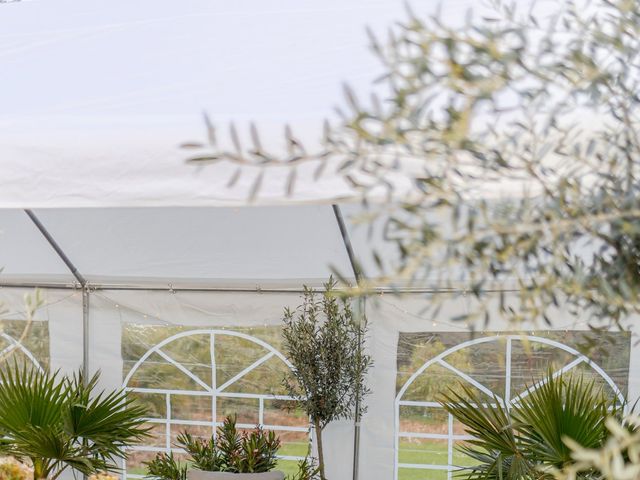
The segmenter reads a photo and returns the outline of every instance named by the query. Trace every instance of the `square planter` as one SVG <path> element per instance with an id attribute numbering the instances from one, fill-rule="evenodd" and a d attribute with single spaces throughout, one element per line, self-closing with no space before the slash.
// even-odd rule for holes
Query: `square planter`
<path id="1" fill-rule="evenodd" d="M 190 469 L 187 474 L 187 479 L 190 480 L 284 480 L 284 476 L 283 472 L 277 471 L 273 471 L 262 473 L 241 473 L 215 472 L 204 471 L 195 469 Z"/>

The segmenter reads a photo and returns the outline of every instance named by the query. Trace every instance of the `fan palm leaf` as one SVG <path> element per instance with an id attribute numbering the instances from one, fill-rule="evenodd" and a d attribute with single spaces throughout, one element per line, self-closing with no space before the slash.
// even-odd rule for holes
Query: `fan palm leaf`
<path id="1" fill-rule="evenodd" d="M 457 392 L 452 389 L 441 397 L 440 402 L 446 411 L 464 425 L 466 432 L 474 438 L 458 448 L 461 452 L 476 461 L 477 465 L 459 470 L 459 475 L 470 480 L 529 480 L 550 478 L 550 468 L 560 469 L 573 462 L 570 449 L 566 443 L 567 438 L 586 448 L 597 448 L 603 444 L 608 436 L 605 421 L 610 416 L 621 417 L 625 407 L 592 380 L 587 380 L 581 375 L 555 375 L 550 371 L 545 379 L 526 391 L 516 403 L 504 405 L 497 397 L 491 398 L 463 384 Z M 597 472 L 582 472 L 583 478 L 597 478 Z"/>
<path id="2" fill-rule="evenodd" d="M 535 465 L 524 453 L 521 448 L 517 432 L 513 427 L 513 423 L 510 413 L 497 398 L 491 398 L 461 383 L 459 392 L 451 389 L 448 393 L 443 394 L 440 401 L 446 411 L 451 414 L 465 426 L 466 432 L 475 438 L 459 448 L 461 452 L 475 460 L 479 464 L 460 471 L 465 479 L 476 480 L 531 479 L 539 477 Z"/>
<path id="3" fill-rule="evenodd" d="M 572 462 L 571 451 L 565 440 L 569 438 L 586 448 L 596 448 L 602 445 L 608 436 L 608 431 L 604 423 L 609 416 L 619 416 L 622 412 L 622 407 L 615 398 L 608 396 L 602 387 L 597 385 L 594 380 L 587 380 L 583 375 L 568 375 L 554 377 L 550 374 L 546 380 L 528 395 L 523 398 L 513 410 L 513 414 L 520 436 L 520 443 L 539 463 L 561 467 Z"/>
<path id="4" fill-rule="evenodd" d="M 148 429 L 143 426 L 145 409 L 133 403 L 124 390 L 117 390 L 111 393 L 97 392 L 98 373 L 86 381 L 80 373 L 72 377 L 61 376 L 58 372 L 50 373 L 34 367 L 15 367 L 0 373 L 0 452 L 19 458 L 29 458 L 34 465 L 34 479 L 54 479 L 68 467 L 88 475 L 101 471 L 118 471 L 117 460 L 123 456 L 122 448 L 129 446 L 147 436 Z"/>

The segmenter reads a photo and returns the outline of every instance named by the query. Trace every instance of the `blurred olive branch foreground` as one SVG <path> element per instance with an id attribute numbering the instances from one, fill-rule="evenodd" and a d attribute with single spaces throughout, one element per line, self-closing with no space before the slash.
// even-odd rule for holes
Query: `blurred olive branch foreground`
<path id="1" fill-rule="evenodd" d="M 511 5 L 495 3 L 489 16 L 468 16 L 463 27 L 449 27 L 437 17 L 423 18 L 409 10 L 407 19 L 392 28 L 384 41 L 369 33 L 372 48 L 385 70 L 370 101 L 362 101 L 347 87 L 345 106 L 334 126 L 326 124 L 320 151 L 308 152 L 287 126 L 285 137 L 288 152 L 282 156 L 264 151 L 257 128 L 249 127 L 250 142 L 245 146 L 233 124 L 230 130 L 231 149 L 218 146 L 214 126 L 207 120 L 208 142 L 184 144 L 194 152 L 188 162 L 199 164 L 226 162 L 238 166 L 228 183 L 232 186 L 245 171 L 259 172 L 249 193 L 251 201 L 259 195 L 266 169 L 289 167 L 288 192 L 295 192 L 296 172 L 302 164 L 312 164 L 318 179 L 328 167 L 350 181 L 370 210 L 385 219 L 385 236 L 396 244 L 402 258 L 398 265 L 388 269 L 379 259 L 378 283 L 390 285 L 435 285 L 453 297 L 470 293 L 476 304 L 456 321 L 488 321 L 493 313 L 518 321 L 550 322 L 550 310 L 564 304 L 573 314 L 591 320 L 592 327 L 623 326 L 623 319 L 640 311 L 640 200 L 639 195 L 640 142 L 638 131 L 640 64 L 640 3 L 634 0 L 563 1 L 552 13 L 522 12 Z M 389 178 L 399 174 L 411 178 L 412 190 L 402 193 L 399 202 L 369 202 L 372 192 L 399 193 Z M 491 294 L 507 287 L 514 292 L 508 296 Z M 432 301 L 430 309 L 436 315 L 442 302 Z"/>

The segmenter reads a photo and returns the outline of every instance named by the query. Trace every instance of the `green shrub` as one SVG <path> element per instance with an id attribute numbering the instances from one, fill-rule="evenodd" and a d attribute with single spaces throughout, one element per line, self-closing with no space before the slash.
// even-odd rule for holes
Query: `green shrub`
<path id="1" fill-rule="evenodd" d="M 265 431 L 259 426 L 249 432 L 239 432 L 236 425 L 236 417 L 227 417 L 217 431 L 217 435 L 208 439 L 196 438 L 186 432 L 181 433 L 177 438 L 177 446 L 184 449 L 187 453 L 194 467 L 200 470 L 235 473 L 261 473 L 271 471 L 276 467 L 277 461 L 276 455 L 280 445 L 280 441 L 273 431 Z M 147 463 L 148 476 L 168 480 L 184 480 L 186 476 L 186 467 L 177 462 L 171 454 L 159 453 L 152 461 Z"/>
<path id="2" fill-rule="evenodd" d="M 174 458 L 173 453 L 158 453 L 154 459 L 150 462 L 146 463 L 147 469 L 147 476 L 150 477 L 166 480 L 186 480 L 187 469 L 187 465 L 182 465 Z"/>

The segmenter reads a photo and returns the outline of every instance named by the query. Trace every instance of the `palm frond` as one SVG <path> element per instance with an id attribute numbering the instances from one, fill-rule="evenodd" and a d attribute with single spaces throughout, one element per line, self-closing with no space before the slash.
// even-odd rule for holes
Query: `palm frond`
<path id="1" fill-rule="evenodd" d="M 545 382 L 520 401 L 512 414 L 521 433 L 521 441 L 523 446 L 542 463 L 560 467 L 572 461 L 571 451 L 565 440 L 569 438 L 586 448 L 596 448 L 602 444 L 609 435 L 604 422 L 609 415 L 615 415 L 619 408 L 615 399 L 609 398 L 601 386 L 597 386 L 594 380 L 589 380 L 581 375 L 562 375 L 554 377 L 550 372 Z"/>
<path id="2" fill-rule="evenodd" d="M 606 419 L 611 416 L 621 418 L 624 408 L 617 399 L 608 395 L 602 387 L 580 375 L 556 375 L 550 371 L 545 379 L 533 388 L 515 404 L 506 408 L 497 397 L 492 399 L 465 385 L 460 384 L 460 393 L 451 390 L 440 399 L 444 409 L 464 425 L 466 432 L 475 438 L 457 448 L 460 452 L 476 461 L 478 465 L 462 468 L 455 475 L 470 480 L 531 480 L 552 478 L 549 470 L 560 469 L 573 462 L 567 439 L 586 448 L 599 448 L 607 438 Z M 597 472 L 584 472 L 584 478 L 597 478 Z"/>
<path id="3" fill-rule="evenodd" d="M 57 372 L 51 373 L 32 367 L 16 367 L 0 372 L 0 451 L 21 458 L 28 458 L 33 462 L 35 478 L 55 478 L 69 466 L 87 475 L 101 471 L 118 471 L 118 458 L 123 456 L 121 449 L 145 437 L 148 431 L 142 419 L 146 416 L 146 410 L 128 397 L 125 389 L 108 393 L 96 391 L 99 379 L 98 373 L 85 382 L 80 373 L 70 378 L 62 376 Z"/>
<path id="4" fill-rule="evenodd" d="M 474 437 L 458 449 L 464 454 L 479 462 L 476 466 L 463 468 L 457 472 L 457 476 L 472 480 L 497 480 L 517 478 L 523 480 L 534 478 L 535 472 L 535 466 L 525 454 L 520 445 L 517 433 L 513 427 L 513 423 L 510 413 L 496 397 L 491 398 L 461 383 L 460 393 L 452 389 L 447 393 L 441 396 L 440 402 L 446 411 L 452 415 L 465 426 L 466 433 Z"/>

